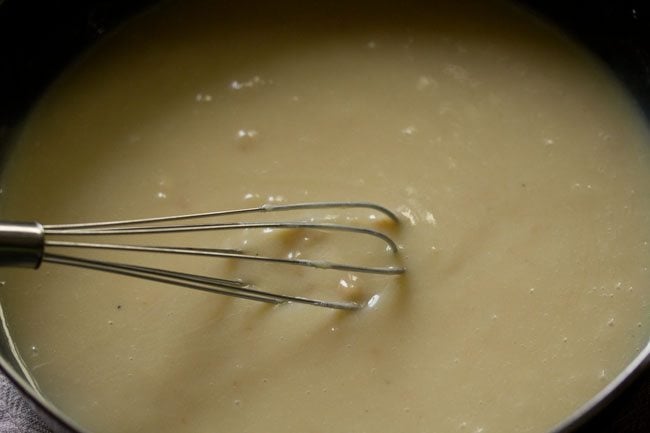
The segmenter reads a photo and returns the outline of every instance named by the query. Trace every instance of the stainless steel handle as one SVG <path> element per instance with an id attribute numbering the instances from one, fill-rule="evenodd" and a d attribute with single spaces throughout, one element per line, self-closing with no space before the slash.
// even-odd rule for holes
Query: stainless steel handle
<path id="1" fill-rule="evenodd" d="M 24 267 L 37 269 L 40 266 L 43 256 L 45 240 L 44 239 L 44 229 L 42 225 L 36 222 L 12 222 L 0 221 L 0 266 L 11 267 Z"/>

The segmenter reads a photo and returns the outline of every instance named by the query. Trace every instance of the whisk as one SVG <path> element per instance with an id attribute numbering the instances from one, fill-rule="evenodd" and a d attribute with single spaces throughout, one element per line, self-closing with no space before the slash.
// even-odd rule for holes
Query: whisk
<path id="1" fill-rule="evenodd" d="M 387 217 L 395 224 L 399 223 L 397 216 L 385 207 L 369 202 L 311 202 L 292 204 L 266 204 L 256 207 L 141 219 L 76 224 L 44 225 L 37 222 L 0 222 L 0 266 L 26 267 L 37 269 L 42 262 L 52 263 L 102 271 L 251 300 L 277 304 L 294 302 L 329 308 L 351 310 L 362 308 L 365 304 L 351 301 L 331 301 L 272 293 L 258 289 L 253 284 L 234 279 L 224 279 L 163 269 L 51 253 L 51 249 L 62 248 L 112 250 L 145 253 L 159 253 L 250 260 L 334 270 L 385 275 L 397 275 L 406 272 L 403 266 L 362 266 L 318 260 L 264 256 L 231 249 L 139 245 L 51 240 L 52 237 L 64 235 L 73 236 L 126 235 L 245 229 L 301 229 L 355 233 L 380 239 L 392 253 L 398 254 L 398 246 L 389 236 L 377 230 L 353 225 L 305 221 L 208 223 L 204 224 L 161 224 L 193 220 L 247 214 L 286 211 L 342 208 L 349 209 L 355 208 L 376 211 Z"/>

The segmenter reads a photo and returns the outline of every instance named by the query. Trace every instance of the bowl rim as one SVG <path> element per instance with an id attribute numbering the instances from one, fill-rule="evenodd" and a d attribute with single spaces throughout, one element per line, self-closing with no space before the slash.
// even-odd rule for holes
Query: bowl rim
<path id="1" fill-rule="evenodd" d="M 633 383 L 635 379 L 647 370 L 650 370 L 650 339 L 645 346 L 621 372 L 590 399 L 557 425 L 549 430 L 548 433 L 571 433 L 598 414 L 619 396 L 623 390 Z M 54 404 L 48 400 L 29 384 L 22 375 L 18 373 L 4 355 L 0 355 L 0 370 L 15 386 L 18 391 L 23 395 L 45 424 L 57 431 L 73 433 L 90 433 L 90 430 L 83 428 Z M 10 335 L 5 336 L 10 339 Z"/>
<path id="2" fill-rule="evenodd" d="M 14 367 L 6 358 L 4 354 L 0 354 L 0 371 L 9 381 L 38 415 L 41 421 L 56 432 L 83 433 L 89 433 L 89 430 L 83 428 L 55 405 L 38 392 Z M 11 344 L 11 338 L 6 328 L 1 331 Z M 16 360 L 20 363 L 22 361 Z"/>

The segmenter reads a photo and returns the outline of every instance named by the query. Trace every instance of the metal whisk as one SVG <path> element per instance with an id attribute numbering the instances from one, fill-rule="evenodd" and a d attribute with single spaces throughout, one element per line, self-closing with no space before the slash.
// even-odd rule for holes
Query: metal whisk
<path id="1" fill-rule="evenodd" d="M 381 239 L 395 255 L 399 251 L 395 242 L 385 234 L 373 229 L 350 225 L 307 221 L 210 223 L 206 224 L 160 224 L 166 223 L 243 214 L 312 209 L 359 208 L 378 211 L 397 224 L 399 220 L 394 213 L 382 206 L 373 203 L 359 202 L 312 202 L 293 204 L 266 204 L 258 207 L 152 218 L 92 223 L 53 225 L 43 225 L 37 222 L 0 222 L 0 266 L 27 267 L 37 269 L 42 262 L 47 262 L 108 272 L 230 296 L 276 304 L 294 302 L 329 308 L 352 310 L 364 307 L 362 303 L 330 301 L 271 293 L 257 289 L 253 285 L 243 281 L 217 278 L 162 269 L 76 257 L 52 253 L 51 248 L 79 248 L 216 257 L 287 264 L 314 268 L 387 275 L 395 275 L 405 273 L 403 266 L 386 266 L 374 267 L 295 258 L 282 258 L 248 254 L 238 250 L 188 247 L 176 247 L 82 242 L 51 240 L 55 236 L 64 235 L 73 236 L 126 235 L 244 229 L 250 228 L 265 229 L 301 229 L 350 232 Z"/>

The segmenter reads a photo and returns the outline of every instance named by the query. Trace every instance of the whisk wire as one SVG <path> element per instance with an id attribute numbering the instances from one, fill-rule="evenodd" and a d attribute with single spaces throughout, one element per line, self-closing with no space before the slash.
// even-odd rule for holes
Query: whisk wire
<path id="1" fill-rule="evenodd" d="M 101 271 L 133 277 L 161 283 L 165 283 L 192 289 L 273 304 L 279 304 L 291 302 L 336 309 L 349 310 L 361 309 L 364 305 L 354 302 L 339 302 L 285 295 L 267 292 L 252 288 L 250 284 L 235 280 L 229 280 L 140 266 L 73 257 L 48 253 L 43 257 L 43 261 L 53 263 Z"/>
<path id="2" fill-rule="evenodd" d="M 398 275 L 406 272 L 403 266 L 368 266 L 292 257 L 286 258 L 247 253 L 234 249 L 117 244 L 93 242 L 83 242 L 49 239 L 54 236 L 66 235 L 71 236 L 136 235 L 203 231 L 210 230 L 261 229 L 294 229 L 344 232 L 379 238 L 393 254 L 399 254 L 398 246 L 389 236 L 378 230 L 351 224 L 337 224 L 326 221 L 336 216 L 328 216 L 325 222 L 303 221 L 210 223 L 206 224 L 182 224 L 162 225 L 162 223 L 254 213 L 337 208 L 355 208 L 377 211 L 396 223 L 399 223 L 397 216 L 385 207 L 370 202 L 312 202 L 292 204 L 267 204 L 257 207 L 151 218 L 87 223 L 44 225 L 37 223 L 23 223 L 0 222 L 0 265 L 38 268 L 41 261 L 108 272 L 220 294 L 275 304 L 292 302 L 324 307 L 349 310 L 361 308 L 364 304 L 353 302 L 339 302 L 285 295 L 262 291 L 250 284 L 235 280 L 217 278 L 162 269 L 56 254 L 49 251 L 54 248 L 69 248 L 186 255 L 257 261 L 302 266 L 314 268 L 383 275 Z M 377 219 L 372 214 L 369 219 Z"/>
<path id="3" fill-rule="evenodd" d="M 371 202 L 333 202 L 312 202 L 288 204 L 272 204 L 268 203 L 256 207 L 235 209 L 198 213 L 138 219 L 100 222 L 67 224 L 44 225 L 45 230 L 87 228 L 118 226 L 137 224 L 165 222 L 204 218 L 253 213 L 275 212 L 299 210 L 330 209 L 344 208 L 349 209 L 355 208 L 360 209 L 368 209 L 378 211 L 397 223 L 399 219 L 394 213 L 385 207 Z"/>
<path id="4" fill-rule="evenodd" d="M 245 229 L 314 229 L 326 231 L 341 231 L 369 235 L 380 239 L 386 243 L 392 252 L 397 252 L 397 246 L 391 238 L 384 234 L 376 230 L 354 226 L 337 224 L 323 223 L 288 222 L 265 222 L 261 223 L 233 223 L 163 226 L 153 226 L 118 228 L 89 228 L 85 229 L 77 228 L 64 228 L 52 229 L 51 226 L 44 226 L 46 235 L 123 235 L 188 232 L 199 231 Z"/>
<path id="5" fill-rule="evenodd" d="M 46 241 L 46 247 L 59 247 L 82 248 L 126 251 L 160 253 L 178 254 L 202 256 L 216 257 L 278 263 L 302 266 L 320 269 L 328 269 L 353 272 L 394 275 L 403 273 L 404 269 L 400 267 L 390 266 L 378 267 L 349 265 L 345 264 L 331 262 L 324 260 L 313 260 L 293 258 L 292 259 L 220 251 L 213 249 L 190 248 L 180 247 L 167 247 L 134 245 L 114 244 L 90 243 L 63 241 Z"/>

